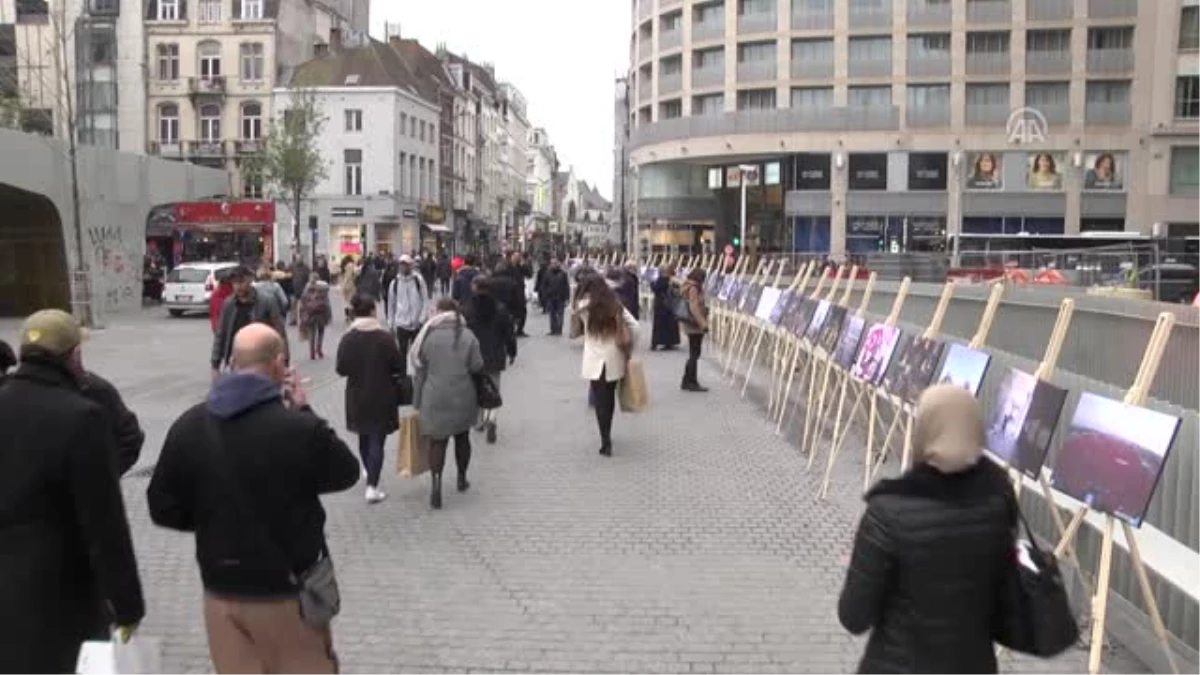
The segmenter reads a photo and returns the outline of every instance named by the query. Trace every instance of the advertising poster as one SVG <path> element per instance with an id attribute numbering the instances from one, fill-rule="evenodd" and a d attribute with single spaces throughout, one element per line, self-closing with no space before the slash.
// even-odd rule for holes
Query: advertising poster
<path id="1" fill-rule="evenodd" d="M 1063 190 L 1062 172 L 1065 166 L 1062 153 L 1042 152 L 1037 153 L 1029 153 L 1028 157 L 1027 178 L 1027 188 L 1032 191 L 1059 191 Z"/>
<path id="2" fill-rule="evenodd" d="M 1121 153 L 1102 152 L 1098 153 L 1089 153 L 1084 156 L 1084 165 L 1085 169 L 1084 184 L 1084 190 L 1107 191 L 1124 191 L 1124 181 L 1125 155 Z"/>
<path id="3" fill-rule="evenodd" d="M 1002 155 L 998 153 L 988 152 L 977 152 L 968 155 L 968 172 L 966 182 L 967 189 L 976 190 L 1003 190 L 1004 186 L 1003 174 Z"/>

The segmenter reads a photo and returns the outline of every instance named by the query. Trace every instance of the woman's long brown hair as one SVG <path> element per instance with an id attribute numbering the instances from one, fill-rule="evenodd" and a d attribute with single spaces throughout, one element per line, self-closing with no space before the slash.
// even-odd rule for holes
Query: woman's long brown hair
<path id="1" fill-rule="evenodd" d="M 601 276 L 589 277 L 582 288 L 580 295 L 588 298 L 587 313 L 587 333 L 592 336 L 606 339 L 615 338 L 619 333 L 624 320 L 624 308 L 613 291 Z"/>

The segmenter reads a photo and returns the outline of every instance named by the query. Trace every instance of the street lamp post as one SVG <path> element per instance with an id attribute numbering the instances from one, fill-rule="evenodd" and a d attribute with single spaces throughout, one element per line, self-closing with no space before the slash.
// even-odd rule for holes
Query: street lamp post
<path id="1" fill-rule="evenodd" d="M 638 165 L 634 162 L 630 162 L 630 172 L 632 179 L 632 208 L 633 212 L 632 217 L 632 235 L 630 238 L 630 258 L 637 261 L 640 257 L 639 221 L 638 206 L 639 194 L 640 190 L 639 171 Z"/>
<path id="2" fill-rule="evenodd" d="M 746 243 L 747 211 L 747 185 L 749 178 L 758 168 L 752 165 L 739 165 L 740 179 L 740 228 L 738 252 L 740 256 L 745 249 Z"/>

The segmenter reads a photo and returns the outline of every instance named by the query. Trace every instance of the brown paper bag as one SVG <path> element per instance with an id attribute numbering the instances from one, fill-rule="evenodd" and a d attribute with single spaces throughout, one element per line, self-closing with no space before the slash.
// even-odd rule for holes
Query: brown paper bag
<path id="1" fill-rule="evenodd" d="M 648 407 L 649 401 L 648 389 L 643 365 L 639 360 L 631 359 L 626 364 L 625 378 L 620 381 L 618 388 L 618 398 L 621 411 L 628 413 L 635 413 L 643 411 Z"/>
<path id="2" fill-rule="evenodd" d="M 419 419 L 417 414 L 401 415 L 398 436 L 397 475 L 403 478 L 410 478 L 420 476 L 429 470 L 428 449 L 420 433 Z"/>

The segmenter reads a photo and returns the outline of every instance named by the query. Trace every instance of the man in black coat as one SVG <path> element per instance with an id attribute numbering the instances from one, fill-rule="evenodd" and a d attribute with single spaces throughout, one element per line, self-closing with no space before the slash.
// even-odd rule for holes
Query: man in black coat
<path id="1" fill-rule="evenodd" d="M 83 332 L 73 318 L 61 310 L 43 310 L 28 317 L 21 331 L 20 366 L 0 384 L 0 508 L 0 537 L 5 551 L 0 558 L 0 672 L 73 672 L 84 640 L 105 638 L 114 624 L 126 640 L 145 614 L 142 591 L 119 483 L 115 444 L 108 413 L 81 393 Z"/>
<path id="2" fill-rule="evenodd" d="M 206 596 L 204 620 L 209 633 L 210 652 L 217 672 L 337 672 L 329 626 L 313 627 L 300 619 L 298 579 L 329 555 L 324 532 L 325 513 L 318 496 L 351 488 L 359 479 L 359 463 L 329 425 L 312 411 L 296 376 L 287 369 L 282 338 L 268 326 L 252 323 L 234 337 L 233 372 L 216 380 L 207 400 L 185 411 L 170 428 L 147 492 L 149 514 L 155 525 L 196 534 L 196 555 Z"/>
<path id="3" fill-rule="evenodd" d="M 137 463 L 145 438 L 137 417 L 125 404 L 118 391 L 110 382 L 90 371 L 84 371 L 80 379 L 82 393 L 86 397 L 104 408 L 108 414 L 115 436 L 117 451 L 118 472 L 123 475 Z"/>
<path id="4" fill-rule="evenodd" d="M 510 303 L 506 303 L 512 316 L 515 332 L 518 337 L 528 337 L 525 331 L 525 325 L 527 318 L 526 280 L 532 278 L 533 274 L 532 269 L 525 261 L 523 255 L 519 252 L 512 252 L 504 272 L 513 283 L 516 288 Z"/>
<path id="5" fill-rule="evenodd" d="M 568 276 L 557 258 L 553 258 L 546 269 L 542 284 L 543 302 L 550 316 L 550 335 L 561 336 L 562 334 L 565 308 L 570 298 L 570 286 Z"/>

